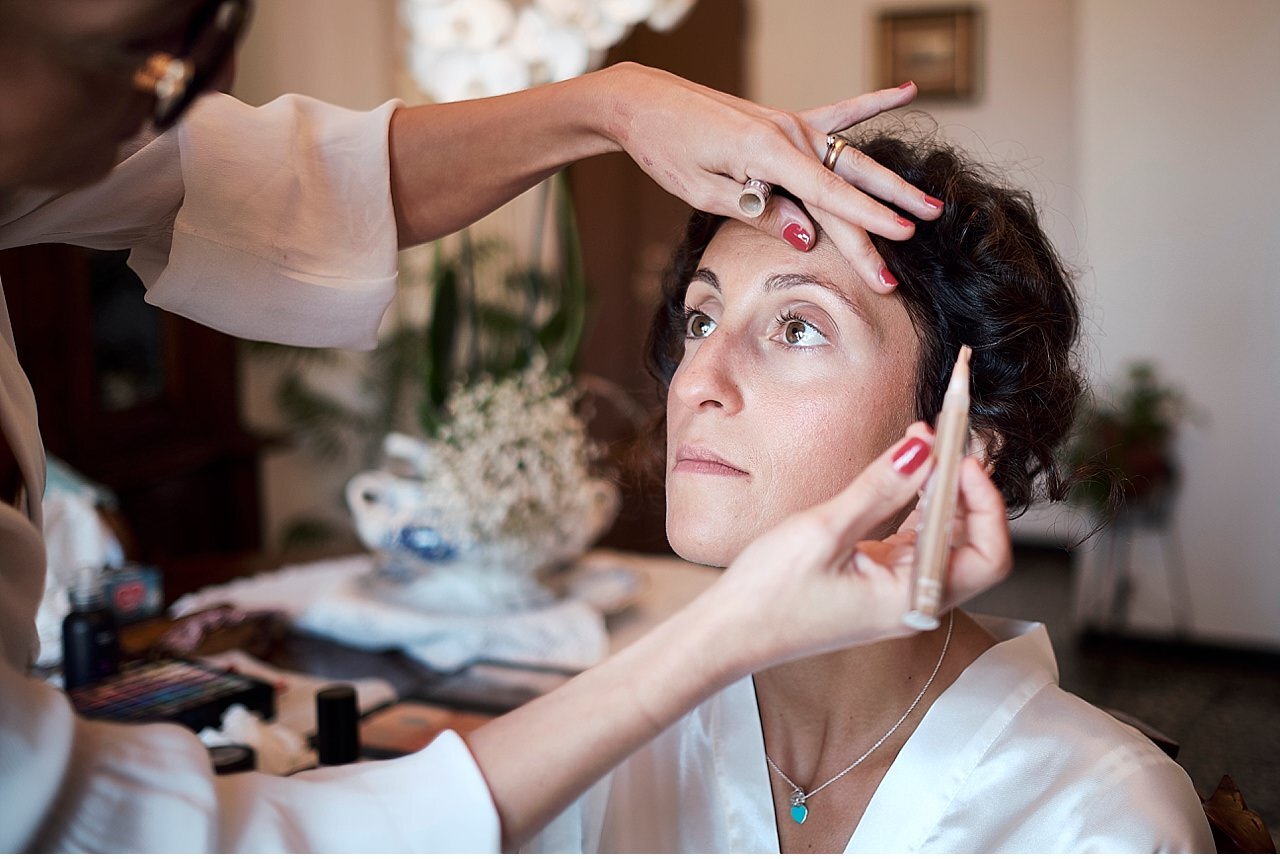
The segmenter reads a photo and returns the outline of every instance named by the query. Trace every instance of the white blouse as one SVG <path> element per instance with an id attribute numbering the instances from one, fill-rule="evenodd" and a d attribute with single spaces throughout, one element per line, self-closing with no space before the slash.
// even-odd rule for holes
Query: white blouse
<path id="1" fill-rule="evenodd" d="M 35 645 L 34 619 L 45 576 L 39 513 L 45 465 L 30 386 L 17 362 L 7 310 L 0 301 L 0 429 L 18 461 L 27 493 L 20 508 L 0 504 L 0 852 L 391 851 L 495 852 L 499 847 L 498 819 L 482 775 L 462 741 L 450 732 L 416 755 L 393 761 L 319 770 L 285 779 L 254 774 L 216 778 L 205 749 L 192 733 L 176 726 L 129 727 L 87 721 L 76 717 L 63 694 L 24 675 Z M 389 189 L 387 126 L 395 101 L 364 114 L 293 96 L 254 109 L 224 95 L 205 96 L 178 129 L 139 144 L 113 174 L 92 187 L 67 193 L 20 193 L 0 200 L 0 248 L 59 241 L 109 249 L 134 248 L 129 261 L 146 284 L 148 302 L 239 336 L 303 345 L 369 348 L 395 288 L 397 236 Z M 24 284 L 4 284 L 10 294 Z"/>
<path id="2" fill-rule="evenodd" d="M 1187 773 L 1138 732 L 1058 687 L 1056 663 L 1043 625 L 980 618 L 1000 642 L 984 653 L 935 701 L 884 776 L 844 851 L 848 853 L 1107 852 L 1111 853 L 1212 852 L 1214 841 Z M 748 677 L 708 700 L 622 764 L 523 848 L 525 852 L 779 852 L 779 845 L 763 739 L 752 680 Z"/>

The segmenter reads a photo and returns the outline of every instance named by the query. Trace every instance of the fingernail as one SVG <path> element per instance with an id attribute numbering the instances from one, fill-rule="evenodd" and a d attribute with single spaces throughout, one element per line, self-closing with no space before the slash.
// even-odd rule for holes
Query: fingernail
<path id="1" fill-rule="evenodd" d="M 928 457 L 931 450 L 931 446 L 928 441 L 918 437 L 913 437 L 907 441 L 893 454 L 892 461 L 893 468 L 904 476 L 913 474 Z"/>
<path id="2" fill-rule="evenodd" d="M 898 286 L 898 281 L 892 273 L 885 266 L 881 266 L 878 273 L 879 279 L 884 286 L 889 287 L 894 287 Z"/>
<path id="3" fill-rule="evenodd" d="M 895 219 L 899 225 L 905 227 L 909 227 L 913 226 L 913 222 L 906 218 L 900 215 L 895 215 Z"/>
<path id="4" fill-rule="evenodd" d="M 909 80 L 897 86 L 900 89 L 906 89 L 912 86 L 914 82 Z"/>
<path id="5" fill-rule="evenodd" d="M 924 203 L 931 208 L 938 210 L 942 209 L 944 205 L 944 201 L 928 195 L 924 195 Z"/>
<path id="6" fill-rule="evenodd" d="M 883 572 L 883 568 L 878 565 L 868 556 L 863 552 L 859 551 L 855 551 L 853 562 L 855 567 L 865 575 L 875 575 Z"/>
<path id="7" fill-rule="evenodd" d="M 812 241 L 812 237 L 808 231 L 799 223 L 791 223 L 783 230 L 783 236 L 786 241 L 798 250 L 803 251 L 809 250 Z"/>

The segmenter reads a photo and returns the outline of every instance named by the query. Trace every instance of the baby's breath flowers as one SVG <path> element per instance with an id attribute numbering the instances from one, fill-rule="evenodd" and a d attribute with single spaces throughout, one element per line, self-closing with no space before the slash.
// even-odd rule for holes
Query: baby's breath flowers
<path id="1" fill-rule="evenodd" d="M 591 473 L 598 453 L 576 408 L 579 393 L 568 377 L 549 372 L 544 358 L 537 357 L 520 373 L 500 379 L 485 377 L 454 388 L 446 405 L 446 417 L 435 438 L 423 441 L 396 434 L 388 437 L 385 448 L 391 468 L 421 482 L 422 505 L 418 508 L 437 520 L 429 525 L 455 548 L 459 564 L 532 570 L 578 557 L 614 517 L 619 501 L 615 485 Z"/>

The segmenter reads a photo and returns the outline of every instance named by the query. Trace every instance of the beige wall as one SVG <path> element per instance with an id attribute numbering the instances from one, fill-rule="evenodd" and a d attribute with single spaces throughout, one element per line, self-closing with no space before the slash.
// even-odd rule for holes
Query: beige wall
<path id="1" fill-rule="evenodd" d="M 1089 272 L 1096 298 L 1094 322 L 1098 376 L 1110 379 L 1131 359 L 1151 356 L 1207 413 L 1207 423 L 1189 428 L 1180 444 L 1186 487 L 1178 507 L 1177 528 L 1190 570 L 1198 635 L 1280 644 L 1280 459 L 1274 442 L 1280 421 L 1280 232 L 1274 210 L 1280 198 L 1280 113 L 1280 4 L 1269 0 L 1223 0 L 1213 3 L 1154 0 L 1080 0 L 1077 160 L 1086 219 Z M 1164 569 L 1157 543 L 1149 539 L 1135 545 L 1140 619 L 1153 624 L 1163 621 Z"/>
<path id="2" fill-rule="evenodd" d="M 394 95 L 395 6 L 393 0 L 265 0 L 256 4 L 245 42 L 238 55 L 235 95 L 252 104 L 261 104 L 287 92 L 300 92 L 355 109 L 370 109 Z"/>
<path id="3" fill-rule="evenodd" d="M 938 121 L 942 134 L 990 163 L 1001 165 L 1013 180 L 1033 191 L 1047 214 L 1047 228 L 1069 260 L 1078 256 L 1075 226 L 1079 219 L 1072 145 L 1074 125 L 1074 0 L 988 0 L 980 4 L 986 61 L 982 96 L 974 103 L 921 102 L 918 106 Z M 751 6 L 749 56 L 749 96 L 759 102 L 799 110 L 865 92 L 875 86 L 875 18 L 882 9 L 922 7 L 916 0 L 753 0 Z"/>

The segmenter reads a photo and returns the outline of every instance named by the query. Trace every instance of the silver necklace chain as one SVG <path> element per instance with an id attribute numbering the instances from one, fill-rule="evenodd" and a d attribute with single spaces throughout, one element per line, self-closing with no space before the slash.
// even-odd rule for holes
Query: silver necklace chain
<path id="1" fill-rule="evenodd" d="M 948 650 L 954 626 L 954 610 L 949 615 L 948 628 L 941 653 L 930 676 L 909 707 L 887 732 L 851 764 L 839 773 L 813 790 L 806 792 L 785 774 L 766 752 L 765 757 L 772 770 L 793 789 L 792 801 L 793 805 L 806 803 L 812 797 L 849 773 L 863 762 L 889 739 L 902 725 L 922 700 L 939 672 Z"/>

